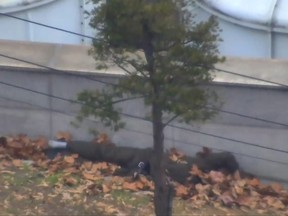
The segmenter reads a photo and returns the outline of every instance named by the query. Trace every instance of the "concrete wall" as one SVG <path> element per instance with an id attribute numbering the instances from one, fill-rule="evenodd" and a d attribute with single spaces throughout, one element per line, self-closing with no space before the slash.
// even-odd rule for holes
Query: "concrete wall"
<path id="1" fill-rule="evenodd" d="M 108 132 L 111 136 L 113 141 L 120 145 L 147 147 L 152 145 L 151 126 L 149 122 L 126 117 L 123 118 L 127 124 L 126 129 L 116 133 L 108 131 L 102 127 L 100 123 L 96 121 L 86 120 L 79 129 L 73 128 L 70 124 L 76 114 L 79 107 L 61 99 L 49 98 L 46 94 L 68 99 L 73 99 L 79 91 L 88 88 L 100 88 L 104 85 L 85 78 L 83 73 L 75 73 L 75 75 L 40 71 L 0 68 L 1 81 L 15 86 L 0 85 L 0 134 L 9 134 L 26 133 L 32 136 L 44 135 L 52 139 L 58 130 L 66 130 L 71 131 L 75 139 L 91 140 L 92 136 L 88 133 L 88 129 L 92 127 Z M 260 176 L 284 181 L 288 181 L 288 174 L 287 170 L 288 160 L 287 153 L 273 151 L 257 147 L 178 129 L 169 126 L 166 131 L 166 148 L 174 146 L 183 151 L 192 155 L 201 149 L 201 145 L 222 150 L 234 152 L 241 166 L 246 170 Z M 252 116 L 288 123 L 288 117 L 287 113 L 288 107 L 287 90 L 270 87 L 253 87 L 218 84 L 213 86 L 225 103 L 223 109 Z M 258 121 L 228 114 L 220 113 L 215 119 L 206 124 L 180 125 L 194 130 L 256 144 L 267 147 L 288 151 L 287 141 L 288 137 L 287 128 Z M 142 101 L 138 100 L 123 104 L 123 112 L 138 116 L 145 116 L 146 110 Z M 94 75 L 98 79 L 109 82 L 117 81 L 117 76 L 101 75 Z M 25 90 L 25 87 L 43 93 L 42 95 Z M 281 164 L 266 160 L 268 159 L 287 164 Z M 256 159 L 252 157 L 257 157 L 265 159 Z M 24 87 L 18 89 L 14 86 Z"/>

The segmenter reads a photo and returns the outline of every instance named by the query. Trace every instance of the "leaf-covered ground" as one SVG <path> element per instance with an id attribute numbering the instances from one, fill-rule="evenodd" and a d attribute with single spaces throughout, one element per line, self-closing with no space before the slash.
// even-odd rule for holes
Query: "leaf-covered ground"
<path id="1" fill-rule="evenodd" d="M 104 162 L 96 163 L 79 160 L 78 155 L 60 156 L 52 160 L 48 160 L 42 151 L 48 143 L 45 138 L 32 139 L 24 135 L 7 137 L 7 144 L 0 140 L 0 209 L 1 215 L 130 215 L 153 215 L 153 183 L 142 175 L 138 181 L 133 181 L 128 177 L 117 177 L 111 175 L 118 166 Z M 204 184 L 190 185 L 181 185 L 174 183 L 176 194 L 173 203 L 173 209 L 174 215 L 228 215 L 232 216 L 249 215 L 288 215 L 288 193 L 280 184 L 264 185 L 257 179 L 242 179 L 238 173 L 227 176 L 220 172 L 213 171 L 209 173 L 203 173 L 195 166 L 191 168 L 191 174 L 197 175 L 203 180 Z M 181 155 L 173 150 L 171 157 L 176 160 L 181 159 Z"/>

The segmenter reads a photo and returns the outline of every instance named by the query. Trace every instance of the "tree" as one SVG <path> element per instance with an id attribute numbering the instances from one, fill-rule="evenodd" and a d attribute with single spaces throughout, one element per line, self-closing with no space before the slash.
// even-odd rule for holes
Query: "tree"
<path id="1" fill-rule="evenodd" d="M 97 36 L 89 53 L 97 60 L 97 69 L 105 69 L 115 64 L 127 74 L 120 79 L 118 84 L 99 90 L 91 91 L 85 90 L 78 95 L 78 100 L 83 104 L 78 118 L 81 122 L 84 117 L 93 116 L 102 120 L 106 126 L 110 126 L 116 130 L 123 126 L 119 113 L 119 109 L 115 108 L 114 104 L 128 100 L 142 97 L 146 105 L 151 107 L 151 119 L 153 127 L 153 138 L 152 175 L 155 185 L 155 195 L 154 200 L 156 216 L 169 215 L 168 190 L 165 172 L 163 168 L 164 144 L 164 128 L 175 119 L 188 123 L 193 120 L 204 120 L 209 119 L 216 113 L 206 108 L 207 103 L 215 103 L 217 99 L 216 95 L 205 85 L 212 81 L 213 75 L 211 70 L 215 63 L 224 60 L 218 55 L 219 28 L 215 19 L 211 17 L 207 22 L 196 23 L 187 8 L 188 3 L 183 0 L 91 0 L 96 7 L 90 12 L 90 25 L 97 30 Z"/>

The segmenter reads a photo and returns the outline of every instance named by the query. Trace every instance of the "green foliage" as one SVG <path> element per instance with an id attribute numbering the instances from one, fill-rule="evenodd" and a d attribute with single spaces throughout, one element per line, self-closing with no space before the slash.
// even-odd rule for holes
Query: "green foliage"
<path id="1" fill-rule="evenodd" d="M 143 96 L 146 105 L 157 105 L 163 114 L 174 115 L 181 121 L 189 122 L 193 120 L 205 120 L 211 118 L 215 113 L 204 107 L 208 104 L 215 104 L 217 100 L 216 94 L 203 87 L 213 79 L 212 71 L 214 64 L 224 60 L 218 54 L 219 30 L 217 21 L 212 17 L 206 22 L 197 23 L 193 21 L 193 16 L 186 9 L 190 4 L 183 0 L 89 0 L 97 6 L 90 13 L 90 25 L 98 30 L 97 37 L 93 42 L 93 46 L 90 52 L 97 62 L 97 68 L 102 69 L 114 65 L 125 71 L 126 75 L 119 81 L 119 85 L 114 86 L 107 90 L 100 92 L 85 91 L 79 94 L 78 99 L 83 105 L 79 119 L 90 116 L 97 117 L 107 125 L 119 129 L 120 118 L 117 111 L 113 105 L 113 98 L 121 99 L 135 96 Z"/>
<path id="2" fill-rule="evenodd" d="M 82 105 L 81 110 L 78 115 L 77 118 L 78 121 L 82 123 L 83 119 L 91 116 L 97 119 L 99 118 L 101 122 L 103 122 L 106 127 L 112 127 L 110 128 L 116 131 L 123 127 L 124 123 L 120 121 L 120 117 L 119 115 L 120 109 L 115 109 L 113 105 L 114 105 L 115 101 L 112 100 L 115 96 L 114 94 L 112 95 L 106 91 L 105 90 L 99 91 L 98 90 L 92 91 L 90 91 L 86 90 L 78 94 L 78 100 Z M 92 130 L 91 133 L 97 133 L 96 131 Z"/>

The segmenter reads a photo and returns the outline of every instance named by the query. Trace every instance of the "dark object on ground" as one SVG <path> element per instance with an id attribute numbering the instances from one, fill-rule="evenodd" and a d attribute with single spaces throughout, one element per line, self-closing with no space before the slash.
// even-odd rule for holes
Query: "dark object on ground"
<path id="1" fill-rule="evenodd" d="M 140 161 L 137 167 L 137 169 L 133 174 L 133 176 L 132 176 L 135 181 L 139 176 L 140 174 L 145 175 L 150 175 L 151 170 L 150 165 L 150 163 L 145 163 L 141 161 L 141 163 Z"/>
<path id="2" fill-rule="evenodd" d="M 50 159 L 52 160 L 53 159 L 59 154 L 63 156 L 65 155 L 69 155 L 70 153 L 68 149 L 64 148 L 48 148 L 44 150 L 45 155 Z"/>
<path id="3" fill-rule="evenodd" d="M 222 171 L 228 174 L 233 173 L 240 168 L 235 158 L 231 153 L 227 152 L 213 153 L 211 152 L 210 154 L 203 158 L 204 157 L 190 157 L 186 156 L 182 159 L 188 163 L 177 163 L 170 160 L 168 160 L 166 164 L 166 168 L 168 172 L 172 179 L 182 184 L 183 184 L 187 183 L 187 179 L 192 175 L 188 172 L 190 172 L 193 165 L 193 164 L 197 165 L 199 169 L 205 172 L 208 172 L 212 170 L 217 171 Z M 195 184 L 201 182 L 200 178 L 196 176 L 194 178 L 193 175 L 191 179 L 190 177 L 190 182 Z"/>
<path id="4" fill-rule="evenodd" d="M 137 172 L 150 174 L 150 161 L 153 150 L 149 148 L 143 149 L 128 147 L 119 147 L 108 145 L 95 144 L 90 142 L 80 141 L 72 141 L 68 142 L 67 149 L 74 153 L 78 153 L 82 157 L 94 161 L 104 161 L 116 164 L 123 167 L 114 174 L 116 175 L 133 175 Z M 202 171 L 207 172 L 214 170 L 224 171 L 228 173 L 233 173 L 240 168 L 234 156 L 228 152 L 222 152 L 220 153 L 211 153 L 203 157 L 189 157 L 187 156 L 182 159 L 188 163 L 178 163 L 170 160 L 167 154 L 166 156 L 165 163 L 165 168 L 169 176 L 174 180 L 182 184 L 187 183 L 187 178 L 192 175 L 189 173 L 193 164 L 197 165 Z M 197 183 L 201 180 L 197 177 L 192 177 L 190 181 L 193 183 Z M 138 166 L 141 161 L 145 164 L 145 169 L 139 170 Z"/>
<path id="5" fill-rule="evenodd" d="M 78 141 L 72 141 L 67 143 L 67 149 L 73 153 L 77 153 L 82 157 L 92 161 L 103 161 L 116 164 L 122 167 L 121 169 L 117 170 L 116 175 L 131 175 L 138 169 L 138 165 L 141 161 L 145 164 L 145 168 L 149 170 L 150 173 L 150 167 L 147 165 L 150 164 L 150 158 L 152 153 L 152 149 L 148 148 L 147 149 L 143 149 L 128 147 L 116 147 L 112 145 L 99 144 L 95 144 L 90 142 Z"/>
<path id="6" fill-rule="evenodd" d="M 7 145 L 7 141 L 6 137 L 0 137 L 0 146 L 6 147 L 5 146 Z"/>

